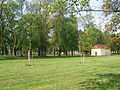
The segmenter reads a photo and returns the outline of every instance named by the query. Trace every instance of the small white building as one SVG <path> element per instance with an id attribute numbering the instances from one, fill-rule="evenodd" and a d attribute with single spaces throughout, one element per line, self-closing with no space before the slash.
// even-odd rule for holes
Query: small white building
<path id="1" fill-rule="evenodd" d="M 110 48 L 104 45 L 96 44 L 98 45 L 93 46 L 91 50 L 91 56 L 107 56 L 111 55 L 111 51 Z"/>

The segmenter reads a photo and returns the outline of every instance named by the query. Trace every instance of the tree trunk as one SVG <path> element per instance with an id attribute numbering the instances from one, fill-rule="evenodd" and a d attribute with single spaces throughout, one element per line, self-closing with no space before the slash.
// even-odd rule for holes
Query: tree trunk
<path id="1" fill-rule="evenodd" d="M 72 49 L 71 54 L 73 57 L 73 51 Z"/>
<path id="2" fill-rule="evenodd" d="M 56 51 L 54 47 L 54 57 L 56 55 Z"/>
<path id="3" fill-rule="evenodd" d="M 40 46 L 38 49 L 38 56 L 42 55 L 40 53 Z"/>
<path id="4" fill-rule="evenodd" d="M 119 54 L 119 49 L 117 52 L 118 56 Z"/>
<path id="5" fill-rule="evenodd" d="M 65 52 L 66 56 L 68 55 L 67 49 Z"/>
<path id="6" fill-rule="evenodd" d="M 44 45 L 40 45 L 40 47 L 38 49 L 38 56 L 46 56 L 46 47 Z"/>
<path id="7" fill-rule="evenodd" d="M 30 65 L 32 65 L 31 58 L 31 39 L 29 43 L 28 56 L 28 65 L 32 66 Z"/>
<path id="8" fill-rule="evenodd" d="M 28 50 L 28 65 L 31 65 L 31 61 L 30 54 L 30 50 Z"/>
<path id="9" fill-rule="evenodd" d="M 20 55 L 22 58 L 23 55 L 23 51 L 21 47 L 20 49 Z"/>
<path id="10" fill-rule="evenodd" d="M 17 48 L 15 46 L 14 50 L 14 54 L 16 57 L 17 53 Z"/>
<path id="11" fill-rule="evenodd" d="M 6 47 L 8 46 L 5 46 L 5 55 L 8 55 L 8 49 Z"/>
<path id="12" fill-rule="evenodd" d="M 10 49 L 10 55 L 12 55 L 13 51 L 12 53 L 12 49 Z"/>
<path id="13" fill-rule="evenodd" d="M 59 47 L 59 50 L 58 55 L 61 56 L 61 49 Z"/>
<path id="14" fill-rule="evenodd" d="M 4 55 L 4 47 L 2 47 L 2 55 Z"/>

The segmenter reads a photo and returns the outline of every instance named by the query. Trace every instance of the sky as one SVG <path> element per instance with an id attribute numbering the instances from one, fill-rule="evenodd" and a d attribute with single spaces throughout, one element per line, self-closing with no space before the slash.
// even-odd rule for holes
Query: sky
<path id="1" fill-rule="evenodd" d="M 111 16 L 109 16 L 105 17 L 105 14 L 102 12 L 81 12 L 81 16 L 78 15 L 78 18 L 82 18 L 80 17 L 83 16 L 87 14 L 89 14 L 93 16 L 94 17 L 93 22 L 94 20 L 94 24 L 96 24 L 96 27 L 100 29 L 102 31 L 106 30 L 105 29 L 106 22 L 107 24 L 110 20 Z M 102 8 L 103 0 L 90 0 L 90 5 L 93 10 L 101 10 Z M 83 30 L 82 24 L 80 22 L 82 21 L 80 20 L 79 19 L 78 28 L 79 29 Z"/>
<path id="2" fill-rule="evenodd" d="M 107 16 L 105 16 L 105 13 L 101 12 L 93 12 L 92 15 L 93 15 L 95 19 L 94 18 L 95 23 L 100 30 L 103 31 L 105 30 L 105 25 L 109 23 L 112 17 L 112 14 Z M 90 7 L 91 5 L 92 9 L 97 10 L 101 10 L 103 4 L 103 0 L 90 0 Z M 116 33 L 120 33 L 120 29 L 118 29 Z"/>

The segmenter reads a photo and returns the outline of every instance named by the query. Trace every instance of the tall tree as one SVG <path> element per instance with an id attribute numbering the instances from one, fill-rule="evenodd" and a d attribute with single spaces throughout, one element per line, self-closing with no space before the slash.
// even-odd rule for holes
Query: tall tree
<path id="1" fill-rule="evenodd" d="M 104 40 L 103 42 L 104 39 L 103 34 L 100 30 L 95 27 L 97 26 L 93 23 L 94 21 L 93 20 L 93 16 L 89 15 L 84 16 L 82 17 L 84 24 L 83 22 L 84 30 L 85 31 L 80 31 L 80 38 L 81 42 L 80 40 L 81 43 L 80 44 L 81 50 L 86 52 L 90 52 L 90 51 L 93 45 L 94 46 L 96 44 L 104 44 Z"/>
<path id="2" fill-rule="evenodd" d="M 8 53 L 8 49 L 7 44 L 8 44 L 11 33 L 11 32 L 15 26 L 15 20 L 18 8 L 18 6 L 15 1 L 10 0 L 12 1 L 6 1 L 2 0 L 4 1 L 0 2 L 0 12 L 1 10 L 0 15 L 0 34 L 1 46 L 0 44 L 1 48 L 2 54 L 7 54 Z"/>
<path id="3" fill-rule="evenodd" d="M 112 52 L 113 51 L 115 53 L 120 54 L 120 34 L 115 35 L 114 33 L 113 35 L 111 35 L 110 39 L 109 37 L 109 41 L 108 45 L 110 46 Z"/>
<path id="4" fill-rule="evenodd" d="M 37 28 L 39 36 L 39 40 L 38 55 L 41 56 L 45 56 L 47 51 L 48 39 L 49 27 L 48 23 L 49 17 L 49 7 L 48 9 L 50 1 L 46 0 L 42 1 L 44 0 L 39 1 L 35 0 L 37 1 L 28 3 L 27 8 L 27 10 L 31 13 L 36 13 L 40 14 L 41 19 L 39 19 L 35 22 L 38 26 L 38 30 Z"/>

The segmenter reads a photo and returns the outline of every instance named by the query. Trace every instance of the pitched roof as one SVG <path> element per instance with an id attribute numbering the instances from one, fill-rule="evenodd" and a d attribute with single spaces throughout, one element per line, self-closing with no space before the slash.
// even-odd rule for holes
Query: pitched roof
<path id="1" fill-rule="evenodd" d="M 109 47 L 104 45 L 98 44 L 94 46 L 91 48 L 98 49 L 96 48 L 105 49 L 111 49 Z"/>

